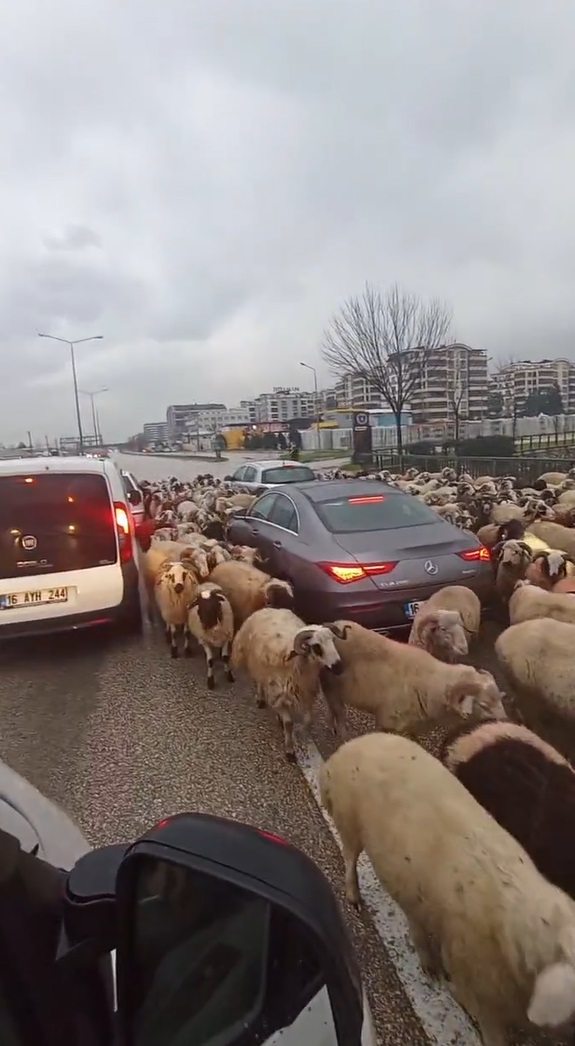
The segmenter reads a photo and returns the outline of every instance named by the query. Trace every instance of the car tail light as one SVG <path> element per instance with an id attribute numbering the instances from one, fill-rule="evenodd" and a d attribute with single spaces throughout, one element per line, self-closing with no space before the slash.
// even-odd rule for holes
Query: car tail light
<path id="1" fill-rule="evenodd" d="M 133 558 L 133 550 L 132 535 L 130 525 L 130 517 L 128 507 L 122 502 L 114 502 L 114 514 L 119 543 L 120 556 L 120 560 L 123 564 L 129 561 Z"/>
<path id="2" fill-rule="evenodd" d="M 326 562 L 321 562 L 317 564 L 325 573 L 333 579 L 342 584 L 349 584 L 370 576 L 388 574 L 395 568 L 398 562 L 388 562 L 369 564 L 341 564 Z"/>
<path id="3" fill-rule="evenodd" d="M 488 548 L 482 545 L 477 546 L 477 547 L 463 551 L 457 553 L 459 557 L 466 561 L 482 561 L 489 562 L 491 559 L 491 554 Z"/>
<path id="4" fill-rule="evenodd" d="M 385 495 L 362 495 L 348 498 L 348 504 L 357 504 L 380 503 L 385 500 Z"/>

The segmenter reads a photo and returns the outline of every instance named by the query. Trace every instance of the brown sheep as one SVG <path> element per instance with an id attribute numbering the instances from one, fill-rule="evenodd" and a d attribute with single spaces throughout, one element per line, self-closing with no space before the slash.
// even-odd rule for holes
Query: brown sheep
<path id="1" fill-rule="evenodd" d="M 229 601 L 233 611 L 236 631 L 252 613 L 265 607 L 271 607 L 277 609 L 293 609 L 294 600 L 291 585 L 287 582 L 276 579 L 247 563 L 232 560 L 216 565 L 210 576 L 210 580 L 221 587 Z"/>
<path id="2" fill-rule="evenodd" d="M 575 772 L 569 763 L 555 749 L 525 727 L 517 724 L 500 722 L 475 725 L 472 729 L 465 727 L 445 740 L 441 756 L 442 761 L 485 809 L 522 845 L 544 877 L 575 899 Z"/>

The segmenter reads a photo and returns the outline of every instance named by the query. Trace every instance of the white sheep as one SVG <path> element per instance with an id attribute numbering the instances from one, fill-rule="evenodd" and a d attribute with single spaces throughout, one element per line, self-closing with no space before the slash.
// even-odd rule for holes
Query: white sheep
<path id="1" fill-rule="evenodd" d="M 548 591 L 526 580 L 517 582 L 509 601 L 509 617 L 511 625 L 531 620 L 547 618 L 575 625 L 575 600 L 571 593 Z"/>
<path id="2" fill-rule="evenodd" d="M 385 637 L 347 620 L 326 625 L 334 634 L 337 649 L 343 662 L 343 672 L 338 676 L 328 673 L 322 683 L 334 731 L 341 737 L 345 736 L 345 705 L 374 714 L 376 730 L 391 730 L 416 736 L 432 721 L 454 715 L 463 717 L 474 713 L 483 718 L 506 718 L 501 695 L 490 672 L 463 665 L 451 665 L 440 662 L 426 651 Z"/>
<path id="3" fill-rule="evenodd" d="M 341 746 L 320 769 L 320 791 L 323 805 L 334 820 L 343 844 L 346 896 L 354 906 L 360 903 L 356 863 L 362 850 L 369 856 L 378 879 L 403 911 L 422 966 L 430 976 L 439 977 L 446 972 L 454 999 L 478 1022 L 484 1046 L 508 1046 L 510 1028 L 524 1028 L 528 1021 L 539 1027 L 559 1027 L 575 1014 L 575 902 L 544 879 L 518 842 L 495 821 L 437 759 L 409 739 L 393 735 L 373 734 L 356 738 Z"/>
<path id="4" fill-rule="evenodd" d="M 468 586 L 458 585 L 452 585 L 444 587 L 429 597 L 422 606 L 427 610 L 432 609 L 450 610 L 459 612 L 463 627 L 467 635 L 468 642 L 476 637 L 479 632 L 481 621 L 481 603 L 479 597 Z"/>
<path id="5" fill-rule="evenodd" d="M 532 709 L 536 709 L 538 719 L 541 712 L 550 711 L 573 723 L 575 719 L 575 661 L 573 655 L 575 648 L 575 625 L 544 618 L 525 621 L 512 625 L 499 635 L 495 642 L 495 652 L 506 682 L 514 692 L 521 713 L 529 715 Z"/>
<path id="6" fill-rule="evenodd" d="M 235 636 L 232 649 L 232 665 L 236 668 L 243 668 L 256 686 L 256 697 L 258 708 L 268 704 L 276 713 L 282 724 L 286 757 L 291 761 L 295 760 L 293 733 L 294 720 L 301 719 L 304 729 L 309 728 L 315 699 L 321 693 L 320 672 L 325 668 L 327 676 L 341 671 L 341 660 L 334 643 L 334 638 L 330 630 L 319 625 L 308 626 L 289 609 L 264 608 L 256 611 L 247 618 Z"/>
<path id="7" fill-rule="evenodd" d="M 207 671 L 207 689 L 214 690 L 213 651 L 221 651 L 221 657 L 225 667 L 228 681 L 233 682 L 233 675 L 229 666 L 230 652 L 234 634 L 233 612 L 228 600 L 220 587 L 213 582 L 205 582 L 199 586 L 195 598 L 188 604 L 187 630 L 198 642 L 205 654 Z"/>
<path id="8" fill-rule="evenodd" d="M 468 642 L 459 611 L 437 608 L 429 608 L 424 604 L 415 615 L 410 632 L 408 644 L 425 650 L 440 661 L 453 664 L 458 662 L 468 654 Z"/>
<path id="9" fill-rule="evenodd" d="M 188 617 L 188 604 L 194 599 L 198 586 L 198 579 L 191 569 L 187 567 L 180 561 L 166 561 L 159 570 L 154 586 L 154 603 L 164 624 L 172 658 L 178 658 L 178 633 L 184 632 L 184 655 L 190 656 L 189 632 L 187 627 Z"/>

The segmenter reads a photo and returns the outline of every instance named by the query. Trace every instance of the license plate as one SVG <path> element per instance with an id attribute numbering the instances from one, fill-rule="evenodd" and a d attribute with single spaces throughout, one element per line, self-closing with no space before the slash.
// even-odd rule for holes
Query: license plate
<path id="1" fill-rule="evenodd" d="M 422 605 L 422 601 L 416 601 L 404 605 L 404 612 L 407 618 L 412 620 Z"/>
<path id="2" fill-rule="evenodd" d="M 67 587 L 60 587 L 36 590 L 32 590 L 27 592 L 0 594 L 0 610 L 4 610 L 17 609 L 30 606 L 37 606 L 66 603 L 69 597 Z"/>

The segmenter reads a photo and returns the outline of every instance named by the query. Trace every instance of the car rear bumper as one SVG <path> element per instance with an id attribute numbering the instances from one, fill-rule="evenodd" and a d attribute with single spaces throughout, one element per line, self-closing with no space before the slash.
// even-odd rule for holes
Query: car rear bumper
<path id="1" fill-rule="evenodd" d="M 342 587 L 342 593 L 322 593 L 320 598 L 321 602 L 318 606 L 319 616 L 314 615 L 315 620 L 331 621 L 345 619 L 354 621 L 369 629 L 376 631 L 402 631 L 411 626 L 412 620 L 405 611 L 405 606 L 411 603 L 422 602 L 448 585 L 458 584 L 473 590 L 483 603 L 488 599 L 493 589 L 493 574 L 490 565 L 486 565 L 486 569 L 481 571 L 474 577 L 459 581 L 444 582 L 419 588 L 412 588 L 401 592 L 361 593 L 358 599 L 350 590 L 351 586 Z"/>
<path id="2" fill-rule="evenodd" d="M 122 622 L 133 613 L 135 614 L 140 606 L 139 581 L 138 568 L 135 561 L 122 565 L 123 583 L 123 596 L 120 602 L 108 607 L 62 615 L 36 617 L 26 620 L 18 620 L 3 624 L 0 617 L 0 640 L 61 633 L 69 631 L 75 631 Z"/>

